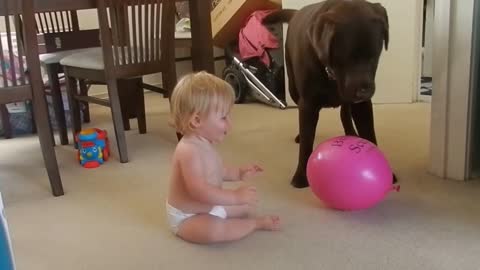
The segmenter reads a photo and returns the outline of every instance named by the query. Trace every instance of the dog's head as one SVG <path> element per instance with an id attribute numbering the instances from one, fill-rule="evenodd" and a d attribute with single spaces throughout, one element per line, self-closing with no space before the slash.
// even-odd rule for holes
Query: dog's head
<path id="1" fill-rule="evenodd" d="M 380 55 L 384 46 L 388 50 L 389 36 L 388 16 L 384 6 L 364 1 L 344 1 L 318 16 L 308 30 L 308 34 L 311 44 L 320 60 L 325 67 L 330 79 L 336 79 L 340 98 L 345 102 L 359 102 L 370 99 L 375 91 L 375 77 Z"/>

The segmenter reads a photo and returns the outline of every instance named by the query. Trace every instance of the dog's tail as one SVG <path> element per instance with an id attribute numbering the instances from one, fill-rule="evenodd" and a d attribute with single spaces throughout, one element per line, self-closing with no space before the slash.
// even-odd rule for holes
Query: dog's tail
<path id="1" fill-rule="evenodd" d="M 298 11 L 294 9 L 280 9 L 282 10 L 275 11 L 266 16 L 263 20 L 262 23 L 267 24 L 271 24 L 280 22 L 284 23 L 288 23 L 295 14 Z"/>

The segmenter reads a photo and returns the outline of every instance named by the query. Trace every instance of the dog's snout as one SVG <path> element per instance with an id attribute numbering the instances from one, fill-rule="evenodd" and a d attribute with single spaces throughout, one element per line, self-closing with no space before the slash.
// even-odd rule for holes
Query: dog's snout
<path id="1" fill-rule="evenodd" d="M 364 100 L 370 98 L 372 96 L 373 92 L 370 88 L 365 87 L 361 87 L 361 88 L 357 90 L 356 94 L 356 98 L 361 99 L 359 100 Z"/>
<path id="2" fill-rule="evenodd" d="M 370 99 L 373 95 L 375 91 L 375 85 L 370 82 L 363 82 L 359 84 L 357 89 L 355 93 L 355 97 L 359 100 L 365 100 Z"/>

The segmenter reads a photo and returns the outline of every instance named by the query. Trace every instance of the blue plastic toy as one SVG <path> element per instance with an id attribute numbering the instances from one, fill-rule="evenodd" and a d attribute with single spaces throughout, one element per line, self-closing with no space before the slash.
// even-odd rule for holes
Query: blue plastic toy
<path id="1" fill-rule="evenodd" d="M 98 167 L 106 161 L 108 160 L 110 152 L 109 147 L 109 142 L 106 130 L 102 130 L 94 128 L 91 129 L 83 130 L 78 133 L 75 138 L 78 148 L 77 158 L 81 165 L 86 168 L 94 168 Z"/>
<path id="2" fill-rule="evenodd" d="M 15 264 L 13 258 L 11 243 L 8 230 L 7 222 L 4 213 L 4 209 L 2 199 L 0 193 L 0 269 L 5 270 L 15 270 Z"/>

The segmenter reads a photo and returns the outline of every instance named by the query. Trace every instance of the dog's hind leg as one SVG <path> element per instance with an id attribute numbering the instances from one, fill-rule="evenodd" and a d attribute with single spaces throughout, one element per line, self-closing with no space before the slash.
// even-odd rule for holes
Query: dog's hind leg
<path id="1" fill-rule="evenodd" d="M 299 158 L 296 171 L 293 177 L 291 183 L 293 187 L 300 188 L 308 187 L 308 181 L 306 175 L 306 169 L 308 160 L 312 152 L 315 136 L 317 123 L 319 118 L 320 107 L 314 104 L 310 101 L 305 102 L 301 98 L 299 105 L 299 128 L 300 132 L 299 137 Z"/>
<path id="2" fill-rule="evenodd" d="M 342 125 L 344 129 L 345 135 L 350 136 L 357 136 L 357 132 L 355 130 L 352 119 L 351 105 L 349 104 L 343 104 L 342 106 L 341 104 L 340 114 Z"/>
<path id="3" fill-rule="evenodd" d="M 287 48 L 285 51 L 285 66 L 288 78 L 288 84 L 289 92 L 290 96 L 294 102 L 298 105 L 299 99 L 299 95 L 295 82 L 295 78 L 293 72 L 292 66 L 290 60 L 289 51 Z M 299 133 L 295 138 L 295 142 L 299 144 Z"/>
<path id="4" fill-rule="evenodd" d="M 292 65 L 291 61 L 290 52 L 288 47 L 286 47 L 285 52 L 285 67 L 286 73 L 288 77 L 288 84 L 289 92 L 290 96 L 294 102 L 298 105 L 299 99 L 299 95 L 296 83 L 295 82 L 295 74 L 294 74 Z"/>
<path id="5" fill-rule="evenodd" d="M 293 79 L 289 77 L 289 82 L 290 94 L 292 98 L 293 101 L 297 104 L 298 104 L 299 96 L 297 91 L 295 87 L 295 84 Z M 298 144 L 300 141 L 300 134 L 297 134 L 297 135 L 294 140 L 296 141 L 294 142 Z"/>

